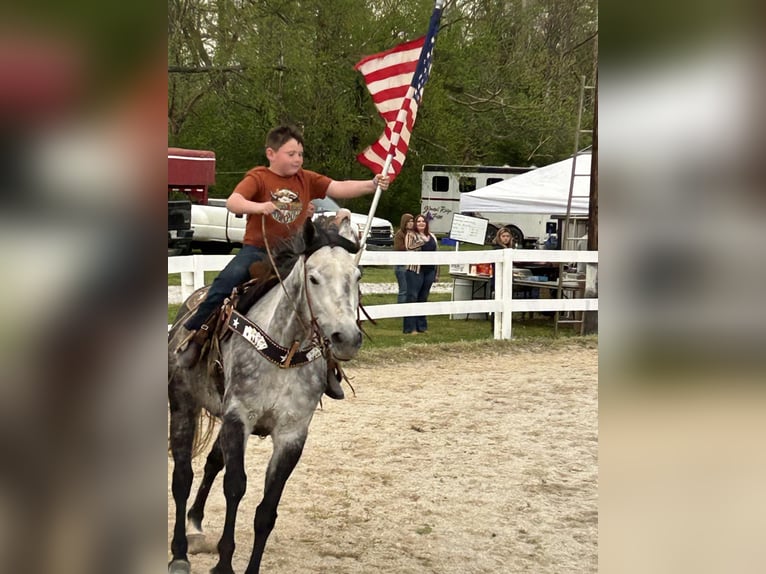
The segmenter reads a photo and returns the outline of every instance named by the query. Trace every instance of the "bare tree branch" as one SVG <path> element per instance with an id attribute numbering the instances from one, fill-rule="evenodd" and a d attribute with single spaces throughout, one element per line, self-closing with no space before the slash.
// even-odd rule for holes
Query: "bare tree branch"
<path id="1" fill-rule="evenodd" d="M 203 73 L 237 72 L 245 71 L 248 66 L 237 65 L 239 66 L 228 66 L 222 67 L 210 66 L 200 67 L 178 66 L 168 66 L 168 73 L 194 74 Z"/>

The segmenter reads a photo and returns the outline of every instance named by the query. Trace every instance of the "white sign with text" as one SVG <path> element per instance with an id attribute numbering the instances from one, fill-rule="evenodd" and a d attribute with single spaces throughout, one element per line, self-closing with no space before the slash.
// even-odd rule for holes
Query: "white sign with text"
<path id="1" fill-rule="evenodd" d="M 474 244 L 483 245 L 485 238 L 488 221 L 486 219 L 478 218 L 455 213 L 453 216 L 451 229 L 449 234 L 450 238 L 456 240 Z"/>

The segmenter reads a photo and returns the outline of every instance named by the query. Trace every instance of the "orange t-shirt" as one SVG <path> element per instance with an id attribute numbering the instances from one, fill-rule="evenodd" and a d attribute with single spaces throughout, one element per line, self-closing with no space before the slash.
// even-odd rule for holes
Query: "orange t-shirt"
<path id="1" fill-rule="evenodd" d="M 311 171 L 300 169 L 294 176 L 288 177 L 279 176 L 265 167 L 259 166 L 249 171 L 233 191 L 252 201 L 259 202 L 272 201 L 280 207 L 270 215 L 248 215 L 243 243 L 261 248 L 265 247 L 262 234 L 262 219 L 265 218 L 265 226 L 270 246 L 274 247 L 281 239 L 292 236 L 303 224 L 307 218 L 307 205 L 312 199 L 325 197 L 327 189 L 332 181 L 329 177 Z"/>

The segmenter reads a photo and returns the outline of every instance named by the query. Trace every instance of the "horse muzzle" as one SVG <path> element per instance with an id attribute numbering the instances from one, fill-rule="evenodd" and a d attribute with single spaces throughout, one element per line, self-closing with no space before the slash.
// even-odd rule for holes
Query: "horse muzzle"
<path id="1" fill-rule="evenodd" d="M 356 326 L 352 329 L 333 332 L 329 338 L 331 344 L 333 355 L 339 360 L 349 360 L 356 356 L 361 347 L 363 339 L 361 330 Z"/>

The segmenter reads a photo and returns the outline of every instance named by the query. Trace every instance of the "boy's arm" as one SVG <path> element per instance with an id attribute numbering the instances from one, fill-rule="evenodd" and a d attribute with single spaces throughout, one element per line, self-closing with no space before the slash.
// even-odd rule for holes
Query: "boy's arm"
<path id="1" fill-rule="evenodd" d="M 271 202 L 255 202 L 247 199 L 237 192 L 232 192 L 228 199 L 227 198 L 226 206 L 228 210 L 238 215 L 242 214 L 246 215 L 251 214 L 270 214 L 277 209 L 276 205 Z"/>
<path id="2" fill-rule="evenodd" d="M 226 206 L 229 211 L 238 215 L 265 214 L 270 214 L 277 209 L 275 204 L 270 201 L 264 202 L 259 202 L 249 198 L 263 197 L 264 193 L 259 194 L 259 190 L 263 190 L 263 185 L 260 179 L 248 173 L 237 185 L 232 192 L 226 202 Z"/>
<path id="3" fill-rule="evenodd" d="M 326 195 L 338 199 L 345 199 L 357 197 L 362 195 L 374 193 L 379 183 L 382 190 L 386 190 L 390 182 L 389 177 L 378 174 L 371 180 L 345 180 L 339 181 L 333 180 L 327 188 Z"/>

